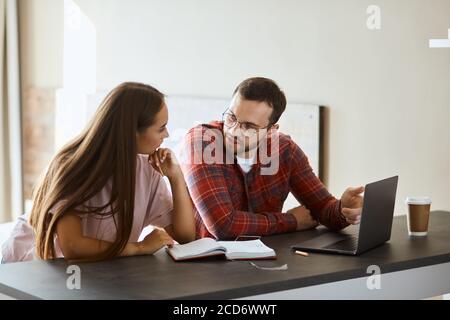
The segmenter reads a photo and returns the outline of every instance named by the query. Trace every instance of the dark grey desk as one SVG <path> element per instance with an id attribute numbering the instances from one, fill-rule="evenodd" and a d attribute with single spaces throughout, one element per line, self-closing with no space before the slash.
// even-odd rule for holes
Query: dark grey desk
<path id="1" fill-rule="evenodd" d="M 289 250 L 290 245 L 307 239 L 322 231 L 317 230 L 272 236 L 262 239 L 265 243 L 276 250 L 278 255 L 278 261 L 260 261 L 259 265 L 270 266 L 288 264 L 288 271 L 268 271 L 255 269 L 246 262 L 229 262 L 218 259 L 175 263 L 163 250 L 152 256 L 134 257 L 99 263 L 80 264 L 81 276 L 81 290 L 69 290 L 65 284 L 69 276 L 66 272 L 68 264 L 62 260 L 49 262 L 37 261 L 4 265 L 0 266 L 0 293 L 13 298 L 38 299 L 236 299 L 243 298 L 254 299 L 347 298 L 423 298 L 450 292 L 450 212 L 433 212 L 430 219 L 430 228 L 428 238 L 409 239 L 407 233 L 405 216 L 394 218 L 392 238 L 389 242 L 358 257 L 318 254 L 312 254 L 308 257 L 302 257 L 294 254 Z M 366 268 L 376 264 L 381 270 L 381 289 L 370 290 L 366 285 L 369 275 Z"/>

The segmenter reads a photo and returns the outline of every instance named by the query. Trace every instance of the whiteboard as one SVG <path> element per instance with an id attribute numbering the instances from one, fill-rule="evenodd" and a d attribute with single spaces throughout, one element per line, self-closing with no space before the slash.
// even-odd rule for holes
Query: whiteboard
<path id="1" fill-rule="evenodd" d="M 167 97 L 167 105 L 169 109 L 169 118 L 168 129 L 170 134 L 169 138 L 165 140 L 163 146 L 172 149 L 178 153 L 181 147 L 181 142 L 188 130 L 196 125 L 222 119 L 222 114 L 230 105 L 231 99 L 213 99 L 189 97 Z M 286 110 L 279 122 L 280 128 L 280 132 L 290 135 L 293 140 L 297 143 L 307 156 L 313 170 L 316 175 L 320 176 L 320 151 L 321 131 L 320 106 L 316 105 L 293 103 L 288 103 Z M 283 211 L 285 211 L 299 205 L 297 200 L 290 193 L 284 205 Z"/>

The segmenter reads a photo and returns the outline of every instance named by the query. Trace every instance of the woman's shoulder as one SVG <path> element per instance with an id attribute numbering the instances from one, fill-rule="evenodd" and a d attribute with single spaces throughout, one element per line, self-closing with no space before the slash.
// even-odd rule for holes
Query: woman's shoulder
<path id="1" fill-rule="evenodd" d="M 153 178 L 158 177 L 158 172 L 149 164 L 148 159 L 149 155 L 139 154 L 137 156 L 137 163 L 136 168 L 137 176 L 141 175 L 145 175 L 148 178 Z"/>
<path id="2" fill-rule="evenodd" d="M 160 173 L 155 170 L 148 162 L 148 155 L 144 155 L 138 154 L 137 158 L 136 173 L 136 181 L 138 187 L 145 188 L 154 189 L 159 187 L 160 183 L 163 179 Z"/>

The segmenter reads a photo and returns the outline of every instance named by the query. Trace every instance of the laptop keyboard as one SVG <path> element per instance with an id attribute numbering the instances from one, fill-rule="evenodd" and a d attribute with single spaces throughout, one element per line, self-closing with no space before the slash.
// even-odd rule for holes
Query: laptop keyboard
<path id="1" fill-rule="evenodd" d="M 341 250 L 350 251 L 354 251 L 357 249 L 358 245 L 358 238 L 354 237 L 350 237 L 350 238 L 345 239 L 332 244 L 325 247 L 323 248 L 330 249 Z"/>

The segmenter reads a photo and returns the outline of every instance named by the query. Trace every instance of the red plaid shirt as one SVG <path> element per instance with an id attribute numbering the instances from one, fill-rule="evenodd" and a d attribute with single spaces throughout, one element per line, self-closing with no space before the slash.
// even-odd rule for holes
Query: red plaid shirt
<path id="1" fill-rule="evenodd" d="M 185 139 L 181 165 L 196 212 L 196 238 L 211 237 L 218 239 L 232 239 L 244 235 L 267 235 L 295 231 L 297 227 L 297 220 L 292 214 L 282 213 L 283 203 L 291 191 L 298 201 L 311 211 L 312 216 L 322 224 L 333 230 L 339 230 L 349 225 L 341 214 L 340 201 L 332 196 L 313 172 L 306 156 L 298 146 L 289 136 L 279 133 L 279 169 L 274 175 L 261 175 L 261 168 L 270 166 L 261 163 L 258 156 L 256 163 L 246 175 L 238 164 L 215 163 L 211 164 L 202 163 L 198 164 L 193 163 L 195 145 L 202 146 L 203 151 L 213 140 L 204 137 L 208 129 L 223 130 L 223 122 L 213 122 L 207 125 L 201 125 L 190 130 Z M 227 152 L 223 151 L 224 157 Z M 268 147 L 271 142 L 269 138 Z"/>

